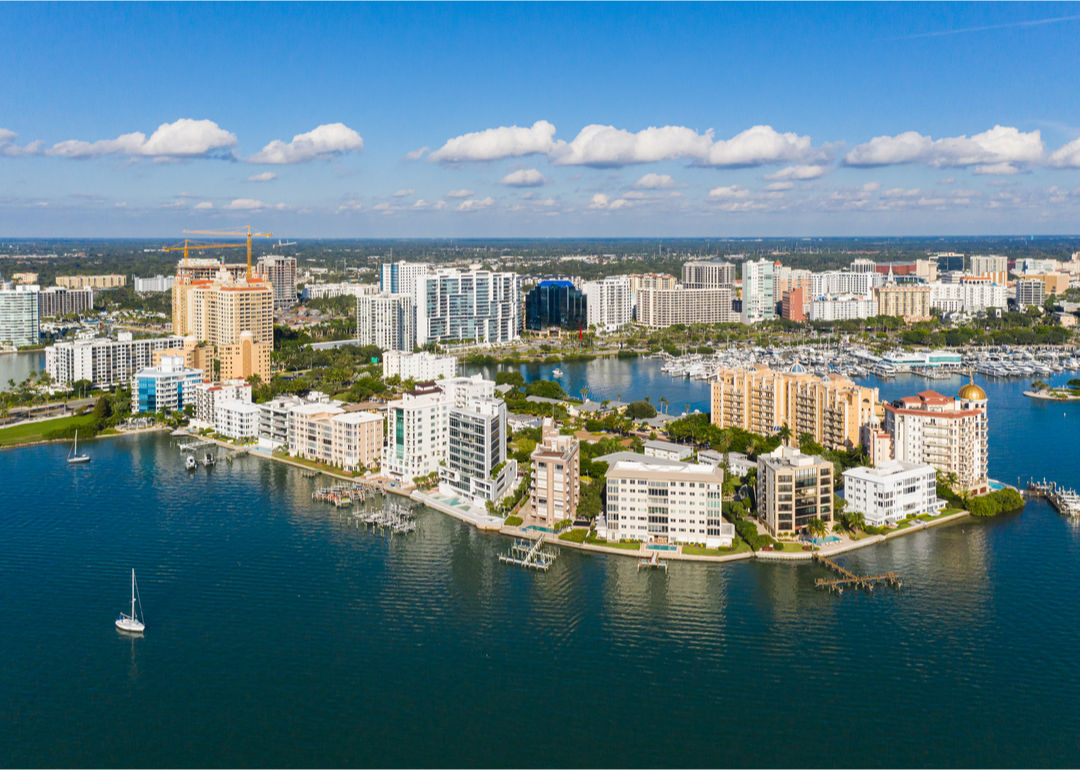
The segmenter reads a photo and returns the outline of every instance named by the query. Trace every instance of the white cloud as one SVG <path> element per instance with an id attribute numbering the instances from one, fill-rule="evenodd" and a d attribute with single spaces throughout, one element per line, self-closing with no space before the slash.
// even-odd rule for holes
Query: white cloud
<path id="1" fill-rule="evenodd" d="M 822 165 L 798 165 L 786 167 L 774 173 L 764 175 L 764 179 L 781 181 L 786 180 L 808 180 L 818 178 L 824 175 L 827 171 L 827 167 Z"/>
<path id="2" fill-rule="evenodd" d="M 507 175 L 501 180 L 501 184 L 514 187 L 535 187 L 544 185 L 548 181 L 541 172 L 535 169 L 520 169 Z"/>
<path id="3" fill-rule="evenodd" d="M 635 189 L 641 189 L 657 190 L 666 189 L 671 189 L 688 187 L 688 184 L 676 182 L 670 175 L 663 175 L 652 173 L 645 175 L 632 185 Z"/>
<path id="4" fill-rule="evenodd" d="M 268 209 L 285 210 L 291 207 L 283 203 L 273 204 L 267 204 L 261 201 L 253 199 L 235 199 L 223 208 L 227 210 L 253 210 Z"/>
<path id="5" fill-rule="evenodd" d="M 454 190 L 446 194 L 444 197 L 451 198 L 467 198 L 475 195 L 474 191 L 469 190 L 465 189 L 461 189 L 457 190 Z"/>
<path id="6" fill-rule="evenodd" d="M 750 191 L 746 188 L 740 185 L 731 185 L 733 186 L 719 187 L 711 189 L 707 197 L 710 200 L 728 200 L 746 198 L 750 196 Z"/>
<path id="7" fill-rule="evenodd" d="M 613 127 L 594 124 L 584 127 L 570 143 L 559 141 L 551 152 L 553 163 L 559 165 L 618 166 L 689 158 L 701 159 L 708 153 L 711 142 L 711 133 L 701 135 L 689 128 L 675 126 L 653 127 L 634 133 Z"/>
<path id="8" fill-rule="evenodd" d="M 258 183 L 274 181 L 277 177 L 277 174 L 272 172 L 264 172 L 247 178 L 246 182 Z"/>
<path id="9" fill-rule="evenodd" d="M 919 188 L 908 190 L 901 188 L 892 188 L 881 193 L 881 198 L 910 198 L 919 196 L 921 194 L 921 190 Z"/>
<path id="10" fill-rule="evenodd" d="M 535 154 L 547 154 L 554 146 L 552 138 L 555 132 L 555 126 L 544 120 L 539 120 L 530 128 L 514 126 L 489 129 L 484 131 L 469 133 L 449 140 L 439 149 L 429 155 L 427 160 L 439 162 L 489 161 Z"/>
<path id="11" fill-rule="evenodd" d="M 1005 162 L 993 164 L 977 165 L 972 172 L 977 175 L 1004 176 L 1011 175 L 1019 173 L 1019 168 L 1010 163 Z"/>
<path id="12" fill-rule="evenodd" d="M 882 183 L 878 181 L 871 181 L 873 182 L 868 182 L 862 185 L 861 188 L 863 191 L 870 192 L 876 191 L 881 189 Z"/>
<path id="13" fill-rule="evenodd" d="M 607 208 L 610 200 L 609 196 L 599 193 L 593 195 L 589 207 L 593 209 L 602 209 Z"/>
<path id="14" fill-rule="evenodd" d="M 45 155 L 75 159 L 85 159 L 114 154 L 157 157 L 188 158 L 205 156 L 213 152 L 237 145 L 237 137 L 209 120 L 180 119 L 170 124 L 163 124 L 147 139 L 143 133 L 137 132 L 123 135 L 113 140 L 102 140 L 92 143 L 79 140 L 68 140 L 57 144 L 45 151 Z"/>
<path id="15" fill-rule="evenodd" d="M 913 131 L 905 132 L 894 137 L 880 136 L 856 147 L 844 156 L 844 163 L 850 166 L 877 166 L 918 163 L 934 167 L 967 167 L 981 164 L 986 168 L 1014 163 L 1036 163 L 1042 158 L 1044 144 L 1038 130 L 1025 134 L 1012 127 L 996 126 L 990 130 L 970 137 L 964 136 L 936 140 Z"/>
<path id="16" fill-rule="evenodd" d="M 363 150 L 363 139 L 357 132 L 340 123 L 321 125 L 308 133 L 295 135 L 290 143 L 286 143 L 280 140 L 275 140 L 266 145 L 260 152 L 247 158 L 248 163 L 279 164 L 291 164 L 308 162 L 318 158 L 324 158 Z"/>
<path id="17" fill-rule="evenodd" d="M 358 201 L 347 201 L 338 207 L 337 213 L 362 211 L 364 207 L 362 203 Z"/>
<path id="18" fill-rule="evenodd" d="M 21 147 L 14 144 L 18 136 L 16 132 L 6 129 L 0 128 L 0 155 L 11 157 L 22 157 L 39 154 L 44 144 L 39 141 L 32 142 L 25 146 Z"/>
<path id="19" fill-rule="evenodd" d="M 1080 138 L 1070 142 L 1051 153 L 1047 160 L 1048 165 L 1057 168 L 1080 168 Z M 0 132 L 0 145 L 2 145 L 2 132 Z"/>
<path id="20" fill-rule="evenodd" d="M 468 212 L 485 209 L 491 206 L 495 203 L 495 199 L 491 197 L 488 197 L 480 200 L 472 199 L 464 201 L 458 206 L 456 208 L 457 211 Z"/>
<path id="21" fill-rule="evenodd" d="M 431 210 L 441 210 L 445 209 L 447 205 L 445 201 L 437 201 L 432 204 L 423 199 L 419 199 L 409 208 L 412 210 L 422 211 Z"/>
<path id="22" fill-rule="evenodd" d="M 771 191 L 783 191 L 793 189 L 795 185 L 794 182 L 786 181 L 774 182 L 766 186 L 764 190 Z"/>
<path id="23" fill-rule="evenodd" d="M 708 155 L 699 165 L 720 166 L 756 166 L 784 162 L 797 162 L 801 160 L 824 159 L 824 150 L 812 148 L 810 136 L 801 136 L 791 132 L 781 134 L 769 126 L 757 125 L 728 140 L 717 140 L 709 149 Z"/>
<path id="24" fill-rule="evenodd" d="M 424 146 L 416 150 L 412 151 L 405 154 L 401 159 L 412 161 L 421 159 L 424 154 L 428 152 L 430 148 L 428 146 Z"/>
<path id="25" fill-rule="evenodd" d="M 393 197 L 407 197 L 415 194 L 416 191 L 413 189 L 401 189 L 393 193 Z"/>
<path id="26" fill-rule="evenodd" d="M 197 210 L 207 210 L 215 208 L 212 202 L 201 202 L 197 204 L 193 207 Z"/>

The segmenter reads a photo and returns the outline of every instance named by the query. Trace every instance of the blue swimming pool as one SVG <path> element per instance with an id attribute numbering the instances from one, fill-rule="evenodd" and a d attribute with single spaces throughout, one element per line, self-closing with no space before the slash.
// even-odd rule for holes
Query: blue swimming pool
<path id="1" fill-rule="evenodd" d="M 550 533 L 554 533 L 555 529 L 536 525 L 530 525 L 522 529 L 524 531 L 528 531 L 532 530 L 545 532 Z"/>
<path id="2" fill-rule="evenodd" d="M 647 544 L 645 547 L 646 550 L 667 551 L 677 551 L 677 546 L 673 545 L 653 544 Z"/>

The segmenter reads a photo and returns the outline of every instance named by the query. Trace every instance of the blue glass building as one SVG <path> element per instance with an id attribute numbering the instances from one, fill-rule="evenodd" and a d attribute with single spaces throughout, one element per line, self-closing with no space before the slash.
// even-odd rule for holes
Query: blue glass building
<path id="1" fill-rule="evenodd" d="M 555 280 L 547 280 L 540 283 L 527 294 L 525 302 L 526 310 L 526 329 L 534 331 L 540 331 L 553 327 L 572 330 L 588 328 L 585 295 L 569 281 Z"/>

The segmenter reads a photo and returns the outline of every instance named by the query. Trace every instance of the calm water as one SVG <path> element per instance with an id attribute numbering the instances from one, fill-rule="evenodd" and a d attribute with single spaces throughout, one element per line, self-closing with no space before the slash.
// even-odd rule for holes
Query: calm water
<path id="1" fill-rule="evenodd" d="M 9 390 L 8 381 L 13 380 L 19 385 L 30 373 L 44 369 L 45 363 L 45 356 L 43 351 L 30 351 L 32 352 L 10 353 L 0 354 L 0 391 Z"/>
<path id="2" fill-rule="evenodd" d="M 824 571 L 813 564 L 672 565 L 669 574 L 637 574 L 633 559 L 563 552 L 550 573 L 539 575 L 505 567 L 496 561 L 509 542 L 425 510 L 414 536 L 393 539 L 349 526 L 346 518 L 309 500 L 315 481 L 279 464 L 248 458 L 188 475 L 170 438 L 161 434 L 87 442 L 92 464 L 68 468 L 61 444 L 0 451 L 0 608 L 0 764 L 7 766 L 747 766 L 1075 766 L 1080 760 L 1080 671 L 1074 655 L 1080 620 L 1080 530 L 1040 503 L 994 522 L 964 521 L 840 557 L 854 571 L 899 570 L 905 589 L 834 597 L 812 587 Z M 1080 419 L 1080 404 L 1049 408 L 1022 398 L 1014 385 L 986 385 L 991 399 L 992 473 L 1003 480 L 1038 473 L 1080 487 L 1072 422 Z M 128 569 L 136 568 L 149 627 L 144 638 L 125 638 L 112 625 L 128 596 Z M 920 380 L 883 386 L 906 393 L 927 387 Z M 644 384 L 662 395 L 665 377 Z"/>

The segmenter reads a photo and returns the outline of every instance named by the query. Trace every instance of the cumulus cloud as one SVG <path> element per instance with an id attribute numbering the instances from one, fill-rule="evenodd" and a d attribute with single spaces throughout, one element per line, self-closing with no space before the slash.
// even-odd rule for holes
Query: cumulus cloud
<path id="1" fill-rule="evenodd" d="M 794 182 L 788 181 L 779 181 L 771 183 L 765 187 L 765 190 L 770 191 L 784 191 L 793 189 L 795 185 Z"/>
<path id="2" fill-rule="evenodd" d="M 730 186 L 718 187 L 711 189 L 707 197 L 710 200 L 727 200 L 749 198 L 750 192 L 748 189 L 740 185 L 734 185 Z"/>
<path id="3" fill-rule="evenodd" d="M 676 182 L 670 175 L 663 175 L 652 173 L 645 175 L 632 185 L 635 189 L 641 189 L 656 190 L 682 188 L 690 186 L 688 184 Z"/>
<path id="4" fill-rule="evenodd" d="M 197 210 L 208 210 L 214 208 L 213 203 L 209 202 L 200 202 L 193 207 Z"/>
<path id="5" fill-rule="evenodd" d="M 764 180 L 774 180 L 778 181 L 791 180 L 808 180 L 818 178 L 824 175 L 827 171 L 827 166 L 821 165 L 797 165 L 787 167 L 774 173 L 764 175 Z"/>
<path id="6" fill-rule="evenodd" d="M 864 144 L 857 146 L 843 157 L 845 165 L 867 167 L 904 164 L 922 164 L 934 167 L 964 167 L 980 165 L 987 169 L 996 166 L 1002 168 L 1008 164 L 1037 162 L 1042 158 L 1044 145 L 1039 131 L 1025 133 L 1011 127 L 996 126 L 990 130 L 970 137 L 962 136 L 936 140 L 913 131 L 905 132 L 893 137 L 879 136 Z"/>
<path id="7" fill-rule="evenodd" d="M 783 162 L 797 162 L 801 160 L 824 160 L 829 154 L 827 150 L 812 148 L 810 136 L 800 136 L 792 132 L 781 134 L 769 126 L 758 125 L 751 128 L 728 140 L 717 140 L 709 149 L 708 156 L 699 162 L 700 165 L 731 167 L 757 166 Z"/>
<path id="8" fill-rule="evenodd" d="M 233 210 L 255 210 L 265 208 L 266 204 L 261 201 L 253 199 L 236 199 L 225 206 L 226 209 Z"/>
<path id="9" fill-rule="evenodd" d="M 467 212 L 480 210 L 488 208 L 495 204 L 495 199 L 491 197 L 478 200 L 474 199 L 463 201 L 460 205 L 456 207 L 456 211 Z"/>
<path id="10" fill-rule="evenodd" d="M 1020 169 L 1012 163 L 1005 162 L 1001 163 L 978 165 L 973 169 L 973 173 L 977 175 L 1004 176 L 1011 175 L 1019 173 Z"/>
<path id="11" fill-rule="evenodd" d="M 410 208 L 410 210 L 422 211 L 433 210 L 441 210 L 445 209 L 447 205 L 445 201 L 438 201 L 431 203 L 423 199 L 418 199 Z"/>
<path id="12" fill-rule="evenodd" d="M 472 161 L 488 161 L 550 152 L 554 145 L 553 138 L 556 129 L 554 125 L 541 119 L 528 128 L 515 126 L 494 128 L 483 131 L 470 133 L 448 140 L 441 148 L 428 156 L 429 161 L 449 163 Z"/>
<path id="13" fill-rule="evenodd" d="M 599 209 L 607 208 L 610 201 L 609 196 L 599 193 L 593 195 L 588 208 Z"/>
<path id="14" fill-rule="evenodd" d="M 430 149 L 428 146 L 424 146 L 413 151 L 407 153 L 401 158 L 404 160 L 412 161 L 421 159 Z"/>
<path id="15" fill-rule="evenodd" d="M 884 191 L 880 194 L 882 198 L 910 198 L 919 196 L 921 194 L 921 190 L 917 188 L 909 190 L 901 188 L 895 188 Z"/>
<path id="16" fill-rule="evenodd" d="M 507 175 L 501 180 L 501 184 L 514 187 L 535 187 L 544 185 L 548 181 L 541 172 L 535 169 L 520 169 Z"/>
<path id="17" fill-rule="evenodd" d="M 112 140 L 100 140 L 93 143 L 79 140 L 68 140 L 57 144 L 45 151 L 45 155 L 75 159 L 86 159 L 115 154 L 172 158 L 186 158 L 203 157 L 236 145 L 238 140 L 233 133 L 226 131 L 210 120 L 179 119 L 173 123 L 164 123 L 148 138 L 141 132 L 126 134 Z"/>
<path id="18" fill-rule="evenodd" d="M 1052 167 L 1059 168 L 1080 168 L 1080 138 L 1068 143 L 1050 154 L 1047 160 L 1047 164 Z M 2 131 L 0 131 L 0 147 L 3 143 Z"/>
<path id="19" fill-rule="evenodd" d="M 473 191 L 465 189 L 460 189 L 458 190 L 454 190 L 446 194 L 444 197 L 451 198 L 467 198 L 471 197 L 476 194 Z"/>
<path id="20" fill-rule="evenodd" d="M 415 189 L 401 189 L 393 193 L 393 197 L 407 197 L 415 194 Z"/>
<path id="21" fill-rule="evenodd" d="M 43 146 L 43 142 L 37 141 L 33 142 L 21 147 L 15 144 L 18 134 L 11 130 L 0 128 L 0 155 L 8 157 L 22 157 L 39 154 Z"/>
<path id="22" fill-rule="evenodd" d="M 555 165 L 619 166 L 688 158 L 699 159 L 707 155 L 711 141 L 711 134 L 702 135 L 691 129 L 677 126 L 651 127 L 635 133 L 609 126 L 590 125 L 583 128 L 570 143 L 559 141 L 550 154 Z"/>
<path id="23" fill-rule="evenodd" d="M 277 174 L 272 172 L 264 172 L 247 178 L 246 182 L 257 183 L 269 182 L 277 179 Z"/>
<path id="24" fill-rule="evenodd" d="M 357 132 L 340 123 L 321 125 L 308 133 L 295 135 L 290 143 L 275 140 L 266 145 L 263 150 L 247 158 L 248 163 L 275 164 L 287 164 L 304 163 L 320 158 L 326 158 L 363 150 L 363 139 Z"/>
<path id="25" fill-rule="evenodd" d="M 351 201 L 347 201 L 339 206 L 337 210 L 337 213 L 362 211 L 364 207 L 362 202 L 353 200 Z"/>

